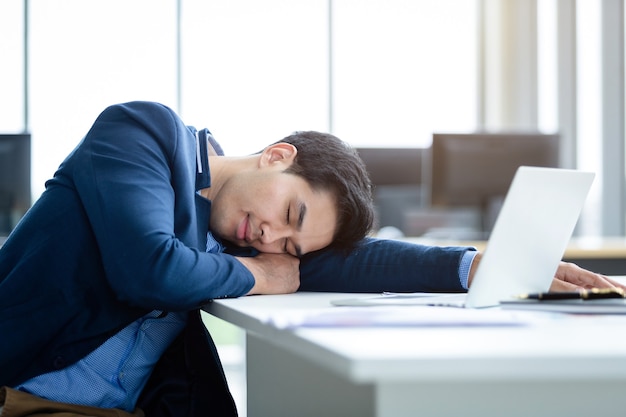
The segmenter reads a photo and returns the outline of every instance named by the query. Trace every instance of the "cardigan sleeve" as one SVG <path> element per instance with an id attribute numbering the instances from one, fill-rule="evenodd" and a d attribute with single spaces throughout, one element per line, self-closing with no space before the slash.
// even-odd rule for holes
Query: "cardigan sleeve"
<path id="1" fill-rule="evenodd" d="M 324 250 L 304 256 L 301 263 L 301 291 L 356 292 L 381 292 L 385 291 L 402 292 L 461 292 L 465 291 L 459 278 L 459 265 L 464 254 L 475 249 L 467 247 L 443 247 L 422 245 L 401 241 L 366 238 L 352 250 L 346 253 L 334 250 Z"/>

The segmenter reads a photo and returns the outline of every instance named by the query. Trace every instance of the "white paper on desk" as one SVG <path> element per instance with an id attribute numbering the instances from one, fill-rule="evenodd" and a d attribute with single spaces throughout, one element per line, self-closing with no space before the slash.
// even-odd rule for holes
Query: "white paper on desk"
<path id="1" fill-rule="evenodd" d="M 366 308 L 360 307 L 336 307 L 328 309 L 312 311 L 283 311 L 267 317 L 267 322 L 281 328 L 320 327 L 330 328 L 335 327 L 445 327 L 456 326 L 460 327 L 473 326 L 518 326 L 528 323 L 514 312 L 491 309 L 484 310 L 464 309 L 442 307 L 412 306 L 395 307 L 375 306 Z"/>
<path id="2" fill-rule="evenodd" d="M 405 293 L 386 292 L 381 294 L 370 296 L 366 296 L 343 299 L 339 299 L 331 300 L 331 304 L 335 306 L 394 306 L 392 305 L 403 306 L 432 305 L 433 300 L 437 300 L 437 305 L 449 302 L 453 305 L 456 301 L 461 305 L 467 297 L 467 293 L 427 293 L 423 292 Z"/>

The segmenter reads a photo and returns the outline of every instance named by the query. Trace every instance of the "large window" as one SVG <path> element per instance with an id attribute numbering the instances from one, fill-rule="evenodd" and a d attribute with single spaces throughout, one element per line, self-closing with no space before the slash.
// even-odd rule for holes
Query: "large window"
<path id="1" fill-rule="evenodd" d="M 251 0 L 224 2 L 187 1 L 183 2 L 182 26 L 183 88 L 182 112 L 190 121 L 205 121 L 230 152 L 250 152 L 295 130 L 312 129 L 329 130 L 357 146 L 428 146 L 433 130 L 473 130 L 476 124 L 476 3 L 454 0 L 423 2 L 400 0 L 356 1 L 351 0 L 315 1 L 272 0 L 261 4 Z"/>
<path id="2" fill-rule="evenodd" d="M 210 128 L 229 154 L 248 154 L 296 130 L 313 129 L 331 131 L 357 146 L 428 146 L 432 131 L 467 131 L 476 128 L 476 2 L 460 0 L 429 1 L 389 0 L 274 0 L 259 2 L 252 0 L 205 1 L 199 0 L 28 0 L 28 98 L 24 86 L 24 0 L 7 0 L 0 5 L 3 63 L 0 83 L 2 114 L 0 129 L 7 131 L 31 130 L 33 137 L 33 187 L 34 199 L 42 192 L 45 181 L 86 132 L 96 116 L 106 105 L 131 100 L 156 100 L 171 106 L 190 124 Z M 24 100 L 28 99 L 28 114 L 25 118 Z"/>
<path id="3" fill-rule="evenodd" d="M 259 151 L 263 146 L 280 139 L 296 130 L 328 130 L 328 0 L 270 0 L 261 2 L 252 0 L 205 1 L 201 0 L 183 0 L 181 14 L 181 76 L 182 92 L 181 111 L 183 118 L 189 123 L 209 128 L 220 142 L 227 154 L 244 154 Z"/>
<path id="4" fill-rule="evenodd" d="M 0 4 L 0 132 L 9 133 L 21 132 L 25 129 L 24 122 L 24 52 L 24 12 L 23 0 L 3 0 Z"/>
<path id="5" fill-rule="evenodd" d="M 476 129 L 480 103 L 478 58 L 479 6 L 494 3 L 475 0 L 267 0 L 215 0 L 5 0 L 0 3 L 0 130 L 7 132 L 31 131 L 33 143 L 32 187 L 35 200 L 58 165 L 83 136 L 99 112 L 109 104 L 130 100 L 156 100 L 172 106 L 188 123 L 211 128 L 229 154 L 247 154 L 295 130 L 311 129 L 328 130 L 358 146 L 428 146 L 434 131 L 470 131 Z M 542 0 L 538 3 L 538 127 L 545 131 L 560 131 L 571 140 L 565 145 L 578 151 L 568 158 L 568 165 L 599 172 L 590 200 L 596 207 L 587 208 L 585 234 L 598 234 L 610 230 L 612 199 L 625 181 L 620 171 L 618 184 L 607 167 L 619 166 L 619 162 L 606 163 L 623 150 L 623 138 L 606 132 L 607 116 L 613 107 L 606 99 L 606 62 L 623 40 L 607 46 L 616 36 L 607 36 L 605 8 L 619 2 Z M 564 63 L 555 57 L 562 56 L 564 33 L 556 23 L 564 20 L 564 5 L 576 11 L 571 39 L 574 60 Z M 563 79 L 562 68 L 570 68 L 576 82 L 559 91 L 555 88 Z M 563 105 L 575 102 L 576 112 L 568 126 L 563 124 Z M 571 99 L 563 99 L 569 90 Z"/>
<path id="6" fill-rule="evenodd" d="M 603 180 L 601 154 L 603 145 L 602 118 L 601 70 L 602 66 L 601 31 L 601 1 L 577 0 L 577 31 L 576 35 L 577 43 L 577 127 L 577 167 L 581 169 L 596 172 L 596 177 L 588 198 L 585 212 L 580 225 L 583 234 L 600 234 L 602 225 L 601 221 L 602 188 Z"/>
<path id="7" fill-rule="evenodd" d="M 473 131 L 477 126 L 477 2 L 461 0 L 416 1 L 410 0 L 333 0 L 332 7 L 333 131 L 358 146 L 373 146 L 422 147 L 429 146 L 434 131 Z"/>
<path id="8" fill-rule="evenodd" d="M 33 190 L 36 198 L 43 190 L 44 181 L 49 178 L 62 160 L 80 140 L 100 112 L 108 105 L 131 100 L 156 100 L 174 106 L 176 102 L 176 0 L 95 0 L 91 1 L 73 0 L 29 0 L 29 91 L 30 128 L 33 136 Z"/>
<path id="9" fill-rule="evenodd" d="M 581 235 L 620 236 L 624 234 L 624 186 L 625 182 L 624 163 L 624 75 L 623 2 L 596 0 L 543 0 L 538 3 L 539 34 L 538 38 L 539 54 L 539 128 L 559 130 L 563 139 L 563 159 L 566 168 L 575 168 L 595 172 L 596 176 L 576 232 Z"/>

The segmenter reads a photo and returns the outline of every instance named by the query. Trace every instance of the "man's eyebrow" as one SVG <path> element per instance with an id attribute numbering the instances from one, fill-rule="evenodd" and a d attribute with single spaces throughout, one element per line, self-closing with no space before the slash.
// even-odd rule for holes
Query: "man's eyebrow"
<path id="1" fill-rule="evenodd" d="M 299 212 L 297 224 L 297 231 L 301 231 L 303 223 L 304 218 L 306 214 L 307 208 L 306 204 L 303 202 L 299 202 L 298 207 Z"/>
<path id="2" fill-rule="evenodd" d="M 304 219 L 306 214 L 307 208 L 306 204 L 303 202 L 299 202 L 298 205 L 298 219 L 296 227 L 298 231 L 301 231 Z M 294 245 L 294 246 L 296 253 L 297 258 L 301 258 L 303 254 L 302 253 L 301 247 L 298 245 Z"/>

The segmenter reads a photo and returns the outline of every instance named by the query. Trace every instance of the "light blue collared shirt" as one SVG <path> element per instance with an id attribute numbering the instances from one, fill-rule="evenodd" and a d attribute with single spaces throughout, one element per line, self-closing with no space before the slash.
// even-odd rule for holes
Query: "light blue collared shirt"
<path id="1" fill-rule="evenodd" d="M 54 401 L 107 408 L 117 408 L 131 412 L 135 409 L 136 402 L 154 366 L 162 354 L 184 327 L 186 322 L 187 313 L 169 313 L 162 318 L 160 311 L 154 311 L 130 324 L 80 361 L 66 368 L 32 378 L 15 388 Z"/>

